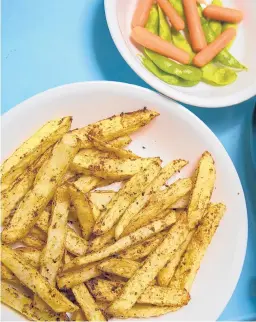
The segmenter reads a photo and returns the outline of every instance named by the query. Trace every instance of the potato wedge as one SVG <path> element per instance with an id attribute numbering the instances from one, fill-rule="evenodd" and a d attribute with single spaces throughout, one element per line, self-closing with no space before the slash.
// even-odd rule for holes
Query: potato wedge
<path id="1" fill-rule="evenodd" d="M 31 235 L 38 238 L 39 239 L 44 242 L 46 242 L 47 238 L 47 234 L 45 233 L 40 229 L 34 226 L 35 227 L 32 227 L 29 233 Z"/>
<path id="2" fill-rule="evenodd" d="M 139 297 L 137 303 L 144 304 L 151 304 L 161 306 L 167 306 L 180 307 L 189 303 L 190 297 L 186 290 L 182 290 L 178 291 L 170 288 L 157 286 L 148 286 L 144 293 Z M 125 282 L 116 282 L 104 280 L 105 279 L 96 278 L 87 282 L 88 287 L 90 291 L 93 295 L 96 301 L 111 302 L 115 301 L 119 296 L 125 286 Z"/>
<path id="3" fill-rule="evenodd" d="M 36 268 L 39 268 L 40 264 L 41 251 L 40 251 L 37 249 L 30 247 L 19 247 L 21 248 L 17 248 L 14 250 L 32 266 Z"/>
<path id="4" fill-rule="evenodd" d="M 76 300 L 80 306 L 85 316 L 88 321 L 104 321 L 106 320 L 100 309 L 85 285 L 83 283 L 72 288 L 72 292 L 74 293 Z"/>
<path id="5" fill-rule="evenodd" d="M 71 125 L 72 120 L 71 116 L 58 119 L 54 120 L 48 122 L 43 126 L 32 136 L 21 145 L 2 165 L 0 169 L 0 173 L 2 184 L 2 189 L 4 190 L 10 186 L 26 169 L 30 165 L 39 157 L 50 147 L 54 144 L 69 130 Z"/>
<path id="6" fill-rule="evenodd" d="M 65 247 L 67 251 L 74 255 L 79 256 L 85 255 L 86 252 L 88 248 L 88 242 L 77 234 L 74 230 L 69 227 L 67 229 L 67 233 L 65 243 Z"/>
<path id="7" fill-rule="evenodd" d="M 46 279 L 42 277 L 37 270 L 30 265 L 20 256 L 18 252 L 4 245 L 2 247 L 2 256 L 1 260 L 5 266 L 9 268 L 21 282 L 44 300 L 55 312 L 72 312 L 77 310 L 77 306 L 71 302 L 55 288 L 49 284 Z"/>
<path id="8" fill-rule="evenodd" d="M 87 193 L 94 189 L 98 187 L 105 186 L 109 185 L 109 184 L 113 183 L 113 181 L 107 180 L 101 178 L 88 175 L 81 175 L 77 180 L 73 182 L 73 185 L 79 190 L 84 193 Z"/>
<path id="9" fill-rule="evenodd" d="M 74 321 L 85 321 L 85 317 L 83 312 L 80 308 L 79 310 L 73 313 L 71 318 L 73 322 Z"/>
<path id="10" fill-rule="evenodd" d="M 161 269 L 165 266 L 169 259 L 176 250 L 184 241 L 189 233 L 186 213 L 182 213 L 173 227 L 171 227 L 167 235 L 164 239 L 162 243 L 156 248 L 146 260 L 141 268 L 139 268 L 136 272 L 128 281 L 125 285 L 122 291 L 117 298 L 111 305 L 108 309 L 109 314 L 113 314 L 116 312 L 120 312 L 131 309 L 138 299 L 145 291 L 150 284 L 155 278 Z"/>
<path id="11" fill-rule="evenodd" d="M 105 261 L 98 265 L 98 267 L 101 271 L 119 276 L 130 279 L 132 276 L 141 265 L 141 263 L 134 261 L 134 260 L 118 258 L 112 258 L 110 259 Z"/>
<path id="12" fill-rule="evenodd" d="M 42 250 L 45 246 L 45 242 L 38 238 L 38 237 L 31 234 L 28 235 L 22 239 L 23 244 L 27 246 L 28 247 L 34 248 L 38 250 Z"/>
<path id="13" fill-rule="evenodd" d="M 169 284 L 173 276 L 176 269 L 180 262 L 183 255 L 186 250 L 188 245 L 190 242 L 193 235 L 194 231 L 191 231 L 188 235 L 184 242 L 182 244 L 177 250 L 174 254 L 174 256 L 170 259 L 169 260 L 165 267 L 158 273 L 157 280 L 158 284 L 163 287 L 167 287 Z"/>
<path id="14" fill-rule="evenodd" d="M 210 200 L 214 186 L 216 177 L 216 171 L 213 158 L 210 153 L 206 151 L 203 154 L 200 160 L 193 180 L 194 184 L 190 200 L 188 207 L 188 215 L 189 225 L 192 230 L 200 221 L 204 215 L 210 202 Z"/>
<path id="15" fill-rule="evenodd" d="M 115 238 L 118 239 L 122 234 L 125 228 L 129 225 L 130 221 L 134 218 L 149 201 L 152 197 L 166 182 L 171 176 L 182 168 L 188 163 L 184 160 L 174 160 L 165 166 L 155 177 L 148 185 L 145 185 L 141 192 L 133 202 L 128 207 L 118 223 L 115 230 Z"/>
<path id="16" fill-rule="evenodd" d="M 50 216 L 51 216 L 50 212 L 48 210 L 44 210 L 40 215 L 36 223 L 36 227 L 37 227 L 47 234 L 48 232 Z"/>
<path id="17" fill-rule="evenodd" d="M 100 235 L 110 230 L 114 225 L 122 216 L 127 208 L 145 188 L 157 175 L 159 173 L 160 167 L 157 163 L 151 162 L 146 169 L 144 168 L 132 177 L 118 192 L 115 196 L 106 207 L 106 209 L 97 220 L 95 225 L 93 231 L 95 235 Z"/>
<path id="18" fill-rule="evenodd" d="M 30 191 L 26 195 L 14 213 L 13 217 L 9 225 L 5 227 L 2 233 L 2 240 L 6 243 L 13 243 L 25 237 L 29 231 L 34 225 L 42 212 L 52 197 L 59 183 L 62 179 L 74 156 L 77 152 L 79 148 L 79 142 L 70 134 L 66 134 L 58 144 L 54 148 L 51 157 L 43 165 L 40 171 L 41 173 L 40 178 Z"/>
<path id="19" fill-rule="evenodd" d="M 113 116 L 107 119 L 99 121 L 93 124 L 91 124 L 83 128 L 73 131 L 77 135 L 81 141 L 84 148 L 88 148 L 92 146 L 92 143 L 88 139 L 88 134 L 96 137 L 99 139 L 106 141 L 110 141 L 115 139 L 135 132 L 142 127 L 146 125 L 157 116 L 160 114 L 145 108 L 144 109 L 135 111 L 136 112 L 123 113 L 117 116 Z"/>
<path id="20" fill-rule="evenodd" d="M 172 209 L 186 209 L 188 206 L 190 198 L 191 193 L 189 191 L 189 193 L 182 197 L 174 203 L 171 206 Z"/>
<path id="21" fill-rule="evenodd" d="M 104 191 L 94 191 L 89 193 L 89 198 L 93 204 L 97 206 L 97 208 L 101 211 L 105 210 L 107 205 L 116 194 L 116 192 L 111 190 L 106 190 Z"/>
<path id="22" fill-rule="evenodd" d="M 5 265 L 2 264 L 1 267 L 1 280 L 3 280 L 9 283 L 14 283 L 14 284 L 18 283 L 19 285 L 20 281 L 17 278 L 12 272 L 12 271 L 8 269 Z"/>
<path id="23" fill-rule="evenodd" d="M 147 168 L 151 162 L 156 161 L 159 165 L 162 161 L 158 158 L 154 158 L 122 159 L 118 159 L 114 156 L 104 155 L 99 154 L 93 155 L 87 155 L 81 150 L 75 157 L 71 165 L 72 170 L 78 173 L 82 173 L 86 175 L 98 177 L 110 180 L 120 181 L 125 180 L 130 178 L 138 172 L 143 168 Z"/>
<path id="24" fill-rule="evenodd" d="M 130 144 L 132 141 L 131 137 L 128 135 L 124 135 L 126 136 L 119 137 L 111 141 L 108 141 L 111 145 L 117 148 L 123 148 Z"/>
<path id="25" fill-rule="evenodd" d="M 72 204 L 74 205 L 81 229 L 83 238 L 87 239 L 88 240 L 92 232 L 94 224 L 94 219 L 90 204 L 90 201 L 86 195 L 85 195 L 73 186 L 69 185 L 69 191 L 71 199 Z"/>
<path id="26" fill-rule="evenodd" d="M 179 289 L 185 289 L 189 292 L 191 289 L 193 282 L 200 267 L 201 262 L 208 247 L 223 216 L 226 209 L 225 205 L 220 203 L 218 204 L 211 204 L 208 209 L 206 214 L 203 218 L 201 223 L 198 227 L 193 235 L 191 240 L 181 260 L 169 285 L 169 287 Z"/>
<path id="27" fill-rule="evenodd" d="M 12 286 L 2 280 L 1 287 L 1 302 L 8 306 L 12 308 L 23 315 L 30 320 L 37 321 L 57 321 L 61 319 L 59 314 L 55 313 L 51 313 L 47 311 L 41 311 L 34 307 L 32 301 L 29 296 Z"/>
<path id="28" fill-rule="evenodd" d="M 118 254 L 121 258 L 135 260 L 139 260 L 143 259 L 156 249 L 163 240 L 166 234 L 165 232 L 160 232 L 160 233 L 134 246 L 128 248 L 124 250 Z"/>
<path id="29" fill-rule="evenodd" d="M 111 229 L 102 235 L 99 236 L 93 239 L 89 242 L 88 253 L 95 252 L 103 248 L 107 245 L 113 244 L 115 243 L 115 239 L 114 235 L 115 231 L 115 227 L 112 227 Z"/>
<path id="30" fill-rule="evenodd" d="M 77 270 L 80 266 L 84 266 L 90 263 L 96 262 L 106 258 L 123 250 L 144 240 L 149 238 L 172 225 L 176 220 L 176 212 L 172 212 L 167 216 L 161 220 L 156 221 L 151 224 L 140 229 L 129 235 L 118 240 L 117 242 L 98 251 L 84 256 L 78 257 L 74 259 L 69 263 L 64 266 L 64 270 L 67 270 L 76 267 Z"/>
<path id="31" fill-rule="evenodd" d="M 158 191 L 150 200 L 148 204 L 141 210 L 139 214 L 135 216 L 130 224 L 124 231 L 122 235 L 125 236 L 144 226 L 148 224 L 157 218 L 159 214 L 164 213 L 164 211 L 183 196 L 187 194 L 192 188 L 192 181 L 189 177 L 185 179 L 179 179 L 172 184 L 164 190 Z"/>

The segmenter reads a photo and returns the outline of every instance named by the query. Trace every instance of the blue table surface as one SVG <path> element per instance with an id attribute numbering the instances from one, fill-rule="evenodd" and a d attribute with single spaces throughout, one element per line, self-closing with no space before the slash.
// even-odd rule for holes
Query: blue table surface
<path id="1" fill-rule="evenodd" d="M 109 33 L 105 18 L 103 0 L 2 0 L 2 103 L 2 114 L 24 100 L 40 92 L 59 85 L 75 82 L 97 80 L 104 80 L 124 82 L 138 85 L 149 88 L 149 86 L 134 73 L 122 58 L 116 48 Z M 225 147 L 232 159 L 239 174 L 245 193 L 248 207 L 249 233 L 247 252 L 243 269 L 238 285 L 230 301 L 219 319 L 224 320 L 256 320 L 256 179 L 256 169 L 252 161 L 252 145 L 250 140 L 252 112 L 255 101 L 255 97 L 243 103 L 230 108 L 216 109 L 202 109 L 190 106 L 186 106 L 205 122 L 218 137 Z"/>

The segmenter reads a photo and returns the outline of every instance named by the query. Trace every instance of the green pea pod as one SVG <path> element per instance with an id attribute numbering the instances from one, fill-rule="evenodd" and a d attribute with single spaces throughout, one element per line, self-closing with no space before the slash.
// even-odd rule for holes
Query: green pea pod
<path id="1" fill-rule="evenodd" d="M 169 1 L 175 10 L 176 10 L 180 17 L 183 17 L 181 18 L 185 19 L 185 16 L 183 7 L 182 0 L 169 0 Z"/>
<path id="2" fill-rule="evenodd" d="M 239 69 L 247 70 L 247 68 L 238 61 L 225 47 L 214 59 L 215 62 L 218 62 L 228 67 Z M 214 41 L 216 37 L 215 38 L 215 34 L 213 31 L 210 27 L 208 21 L 204 18 L 202 16 L 201 20 L 202 26 L 206 39 L 207 43 L 210 43 Z"/>
<path id="3" fill-rule="evenodd" d="M 222 32 L 223 32 L 228 29 L 230 28 L 234 28 L 237 29 L 238 27 L 238 25 L 233 23 L 223 23 L 222 28 Z M 227 49 L 229 50 L 233 44 L 234 40 L 234 39 L 226 46 L 226 50 Z"/>
<path id="4" fill-rule="evenodd" d="M 152 33 L 158 35 L 159 31 L 159 12 L 157 6 L 158 5 L 153 5 L 150 11 L 148 20 L 146 24 L 145 28 Z"/>
<path id="5" fill-rule="evenodd" d="M 159 36 L 164 40 L 171 42 L 172 39 L 171 34 L 171 29 L 169 24 L 160 6 L 158 4 L 159 21 Z"/>
<path id="6" fill-rule="evenodd" d="M 191 60 L 192 60 L 195 55 L 193 51 L 191 46 L 187 40 L 183 35 L 182 33 L 176 30 L 172 26 L 172 41 L 175 46 L 189 53 Z"/>
<path id="7" fill-rule="evenodd" d="M 210 22 L 209 20 L 209 25 L 212 30 L 214 31 L 216 39 L 221 33 L 222 31 L 222 26 L 221 22 L 217 21 L 215 21 L 211 20 Z M 222 0 L 213 0 L 212 3 L 213 5 L 222 6 L 223 4 L 222 5 Z"/>
<path id="8" fill-rule="evenodd" d="M 237 75 L 235 71 L 229 68 L 225 67 L 219 67 L 211 63 L 210 63 L 202 67 L 203 76 L 202 74 L 202 80 L 207 83 L 216 86 L 223 86 L 228 85 L 232 83 L 237 79 Z"/>
<path id="9" fill-rule="evenodd" d="M 186 87 L 191 87 L 196 85 L 200 82 L 198 81 L 188 81 L 180 78 L 174 75 L 169 75 L 171 74 L 166 73 L 159 68 L 148 58 L 144 56 L 143 58 L 142 56 L 142 62 L 145 68 L 148 70 L 158 78 L 166 83 L 170 84 L 171 85 Z"/>

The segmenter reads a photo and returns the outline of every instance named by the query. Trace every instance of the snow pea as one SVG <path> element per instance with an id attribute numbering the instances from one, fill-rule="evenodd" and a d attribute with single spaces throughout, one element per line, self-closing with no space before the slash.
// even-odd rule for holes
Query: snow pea
<path id="1" fill-rule="evenodd" d="M 168 84 L 178 86 L 187 87 L 191 87 L 196 85 L 200 82 L 198 81 L 188 81 L 180 78 L 174 75 L 173 75 L 166 73 L 159 68 L 148 58 L 144 56 L 143 58 L 142 56 L 142 63 L 147 70 L 148 70 L 158 78 Z"/>
<path id="2" fill-rule="evenodd" d="M 171 34 L 171 29 L 169 24 L 160 6 L 158 5 L 159 23 L 159 36 L 164 40 L 171 42 L 172 39 Z"/>
<path id="3" fill-rule="evenodd" d="M 181 18 L 182 17 L 184 20 L 185 18 L 185 16 L 183 7 L 182 0 L 169 0 L 170 3 L 177 12 Z"/>
<path id="4" fill-rule="evenodd" d="M 195 55 L 195 54 L 193 51 L 191 46 L 187 40 L 182 33 L 176 30 L 172 26 L 172 41 L 175 46 L 179 48 L 184 50 L 190 54 L 190 55 L 191 61 Z"/>
<path id="5" fill-rule="evenodd" d="M 150 11 L 148 20 L 146 24 L 145 28 L 152 33 L 158 35 L 159 31 L 159 13 L 157 5 L 154 4 L 151 9 Z"/>
<path id="6" fill-rule="evenodd" d="M 218 62 L 224 65 L 232 68 L 239 69 L 247 70 L 247 68 L 238 61 L 225 47 L 214 59 L 215 62 Z M 201 20 L 202 26 L 206 39 L 207 43 L 210 43 L 214 41 L 216 37 L 214 32 L 210 27 L 208 21 L 204 18 L 202 16 Z"/>
<path id="7" fill-rule="evenodd" d="M 223 23 L 222 28 L 222 32 L 223 32 L 229 28 L 233 28 L 237 29 L 238 25 L 234 23 Z M 226 49 L 230 49 L 235 39 L 234 39 L 227 45 Z"/>
<path id="8" fill-rule="evenodd" d="M 209 25 L 212 30 L 214 31 L 216 38 L 221 34 L 222 30 L 222 26 L 221 22 L 217 21 L 215 21 L 211 20 L 210 22 L 209 20 Z M 212 3 L 213 5 L 222 6 L 222 0 L 213 0 Z"/>
<path id="9" fill-rule="evenodd" d="M 228 85 L 232 83 L 237 79 L 237 75 L 235 71 L 229 68 L 225 67 L 220 67 L 215 65 L 211 63 L 210 63 L 202 67 L 203 76 L 202 74 L 202 77 L 203 81 L 209 84 L 216 86 L 223 86 Z"/>

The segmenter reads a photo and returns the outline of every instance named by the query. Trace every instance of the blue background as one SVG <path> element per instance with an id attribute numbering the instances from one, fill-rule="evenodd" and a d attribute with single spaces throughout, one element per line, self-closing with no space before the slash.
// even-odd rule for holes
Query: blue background
<path id="1" fill-rule="evenodd" d="M 121 57 L 112 40 L 108 30 L 105 18 L 103 0 L 2 0 L 2 114 L 20 102 L 40 92 L 59 85 L 74 82 L 96 80 L 109 80 L 130 83 L 146 87 L 150 87 L 134 73 Z M 252 147 L 252 114 L 255 97 L 243 103 L 230 108 L 218 109 L 203 109 L 187 106 L 192 111 L 202 119 L 214 132 L 219 138 L 227 150 L 235 165 L 243 185 L 247 201 L 249 224 L 249 238 L 247 252 L 243 271 L 236 289 L 229 303 L 221 316 L 219 320 L 256 320 L 256 176 L 256 167 L 253 163 L 253 147 L 256 151 L 256 142 Z"/>

